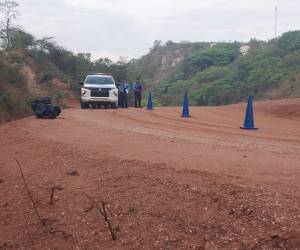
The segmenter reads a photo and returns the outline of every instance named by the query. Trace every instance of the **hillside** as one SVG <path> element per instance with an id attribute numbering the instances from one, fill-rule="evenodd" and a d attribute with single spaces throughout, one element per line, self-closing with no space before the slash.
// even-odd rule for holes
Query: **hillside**
<path id="1" fill-rule="evenodd" d="M 90 53 L 81 53 L 75 54 L 58 45 L 52 38 L 35 39 L 31 34 L 18 30 L 14 36 L 13 45 L 8 48 L 3 48 L 0 52 L 0 123 L 26 116 L 31 115 L 30 103 L 33 98 L 40 96 L 51 96 L 53 101 L 64 106 L 74 105 L 79 98 L 79 92 L 80 88 L 78 82 L 84 79 L 87 73 L 96 72 L 112 72 L 116 79 L 125 79 L 127 76 L 127 67 L 125 62 L 118 62 L 114 63 L 105 57 L 92 62 Z"/>
<path id="2" fill-rule="evenodd" d="M 138 59 L 131 60 L 128 64 L 128 71 L 130 76 L 141 75 L 144 79 L 158 81 L 170 76 L 176 72 L 177 67 L 180 62 L 197 51 L 203 49 L 208 48 L 211 44 L 204 42 L 199 42 L 195 43 L 185 42 L 177 43 L 169 41 L 163 46 L 161 41 L 155 41 L 153 46 L 147 54 Z"/>
<path id="3" fill-rule="evenodd" d="M 181 44 L 169 42 L 164 45 L 156 43 L 150 50 L 149 54 L 138 60 L 132 60 L 131 66 L 137 73 L 142 75 L 145 80 L 147 88 L 153 91 L 156 100 L 164 106 L 177 105 L 181 104 L 183 92 L 189 91 L 192 105 L 220 105 L 239 102 L 244 100 L 249 94 L 253 94 L 258 99 L 267 99 L 296 97 L 300 97 L 300 31 L 286 32 L 281 37 L 266 42 L 253 39 L 246 44 L 237 42 L 231 43 L 181 43 Z"/>
<path id="4" fill-rule="evenodd" d="M 31 57 L 29 49 L 9 49 L 2 51 L 0 58 L 0 123 L 6 122 L 18 118 L 27 116 L 31 114 L 30 101 L 36 97 L 43 96 L 51 96 L 54 102 L 64 106 L 68 105 L 76 100 L 76 96 L 69 82 L 64 80 L 54 75 L 46 81 L 44 79 L 46 73 L 40 69 L 41 66 Z M 49 60 L 47 65 L 51 65 Z"/>

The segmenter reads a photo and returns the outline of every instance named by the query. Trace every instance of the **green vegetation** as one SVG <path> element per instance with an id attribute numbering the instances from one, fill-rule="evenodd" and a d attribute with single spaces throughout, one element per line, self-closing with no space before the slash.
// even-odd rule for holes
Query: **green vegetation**
<path id="1" fill-rule="evenodd" d="M 180 70 L 185 79 L 200 71 L 204 71 L 213 66 L 223 66 L 227 65 L 235 60 L 238 56 L 239 44 L 218 44 L 212 47 L 206 49 L 202 49 L 198 50 L 194 53 L 185 59 L 180 66 Z"/>
<path id="2" fill-rule="evenodd" d="M 49 82 L 54 78 L 58 78 L 68 82 L 70 86 L 74 91 L 79 92 L 79 87 L 78 82 L 83 79 L 88 73 L 95 72 L 109 72 L 113 74 L 116 79 L 127 79 L 127 67 L 126 63 L 121 61 L 114 63 L 109 58 L 102 58 L 93 62 L 91 60 L 91 53 L 80 53 L 76 55 L 53 42 L 51 38 L 43 38 L 45 39 L 35 41 L 35 46 L 28 50 L 28 55 L 37 63 L 38 71 L 43 73 L 40 79 L 41 84 Z"/>
<path id="3" fill-rule="evenodd" d="M 30 111 L 28 92 L 25 86 L 25 80 L 23 76 L 19 72 L 19 68 L 16 64 L 15 66 L 8 65 L 4 62 L 4 58 L 3 53 L 0 57 L 0 123 L 3 121 L 8 120 L 13 117 L 19 116 L 23 116 L 29 113 Z M 7 85 L 3 82 L 8 83 Z"/>
<path id="4" fill-rule="evenodd" d="M 249 41 L 250 49 L 248 54 L 243 56 L 239 53 L 240 43 L 220 43 L 208 48 L 196 50 L 191 54 L 179 63 L 175 73 L 160 81 L 150 86 L 162 105 L 180 105 L 183 93 L 187 91 L 190 93 L 190 98 L 193 105 L 220 105 L 239 102 L 245 99 L 249 94 L 253 94 L 258 98 L 263 98 L 269 91 L 278 88 L 281 84 L 286 84 L 289 90 L 283 97 L 287 97 L 292 95 L 295 89 L 300 88 L 299 82 L 295 80 L 300 73 L 300 31 L 284 33 L 280 38 L 272 40 L 268 42 L 253 40 Z"/>
<path id="5" fill-rule="evenodd" d="M 202 42 L 196 43 L 192 43 L 186 42 L 176 43 L 168 40 L 164 46 L 161 41 L 155 41 L 153 46 L 147 55 L 143 56 L 139 59 L 132 59 L 128 64 L 128 74 L 131 78 L 135 78 L 136 76 L 140 76 L 144 79 L 151 80 L 157 80 L 167 76 L 174 73 L 174 68 L 172 64 L 172 58 L 185 58 L 195 51 L 200 51 L 205 48 L 209 47 L 209 43 Z"/>

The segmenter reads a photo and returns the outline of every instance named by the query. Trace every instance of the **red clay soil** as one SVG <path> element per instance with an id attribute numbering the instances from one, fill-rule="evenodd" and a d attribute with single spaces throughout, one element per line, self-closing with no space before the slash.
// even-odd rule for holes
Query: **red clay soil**
<path id="1" fill-rule="evenodd" d="M 54 120 L 38 120 L 32 117 L 12 122 L 0 127 L 0 249 L 300 249 L 300 99 L 296 100 L 271 101 L 255 103 L 255 121 L 260 130 L 254 131 L 239 130 L 243 120 L 245 105 L 234 105 L 222 107 L 191 107 L 191 119 L 180 118 L 180 108 L 159 108 L 150 112 L 143 109 L 113 110 L 93 110 L 65 109 L 60 119 Z M 87 195 L 93 197 L 101 207 L 102 200 L 110 208 L 106 210 L 113 231 L 117 236 L 117 240 L 113 241 L 104 218 Z M 20 160 L 32 197 L 45 224 L 41 225 L 30 201 L 15 159 Z M 58 188 L 54 192 L 52 205 L 50 204 L 51 190 L 55 184 Z"/>

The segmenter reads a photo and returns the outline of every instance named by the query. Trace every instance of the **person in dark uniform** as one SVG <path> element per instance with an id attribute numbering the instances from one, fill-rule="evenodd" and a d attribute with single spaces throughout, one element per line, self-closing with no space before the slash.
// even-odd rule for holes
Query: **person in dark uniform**
<path id="1" fill-rule="evenodd" d="M 129 87 L 128 83 L 124 80 L 123 79 L 120 86 L 120 90 L 122 94 L 122 108 L 128 108 L 128 99 Z"/>
<path id="2" fill-rule="evenodd" d="M 128 108 L 128 99 L 129 87 L 128 82 L 127 84 L 125 80 L 122 80 L 122 81 L 119 88 L 119 92 L 121 95 L 121 107 L 124 108 Z"/>
<path id="3" fill-rule="evenodd" d="M 139 77 L 133 85 L 134 96 L 135 102 L 134 100 L 135 106 L 135 108 L 139 108 L 143 107 L 141 105 L 142 91 L 142 87 L 143 89 L 141 82 L 140 83 L 140 79 Z"/>
<path id="4" fill-rule="evenodd" d="M 123 101 L 122 97 L 123 97 L 120 91 L 120 87 L 121 83 L 119 79 L 118 81 L 117 79 L 116 86 L 118 90 L 118 107 L 121 107 Z"/>

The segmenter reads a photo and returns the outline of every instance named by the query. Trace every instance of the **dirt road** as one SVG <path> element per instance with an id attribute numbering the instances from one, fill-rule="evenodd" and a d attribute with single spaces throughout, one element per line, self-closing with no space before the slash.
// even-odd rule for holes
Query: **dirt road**
<path id="1" fill-rule="evenodd" d="M 260 130 L 252 131 L 239 130 L 243 120 L 245 105 L 233 105 L 222 107 L 191 107 L 191 119 L 180 118 L 180 108 L 159 108 L 150 112 L 143 109 L 115 110 L 91 110 L 67 109 L 58 120 L 37 120 L 32 117 L 0 126 L 0 249 L 189 249 L 300 249 L 300 99 L 260 102 L 255 104 L 255 121 Z M 112 241 L 104 219 L 85 194 L 107 203 L 111 212 L 109 218 L 118 241 Z M 21 162 L 27 182 L 42 218 L 48 219 L 45 228 L 40 225 L 26 192 L 15 158 Z M 54 193 L 54 204 L 49 205 L 53 184 L 60 186 Z"/>

